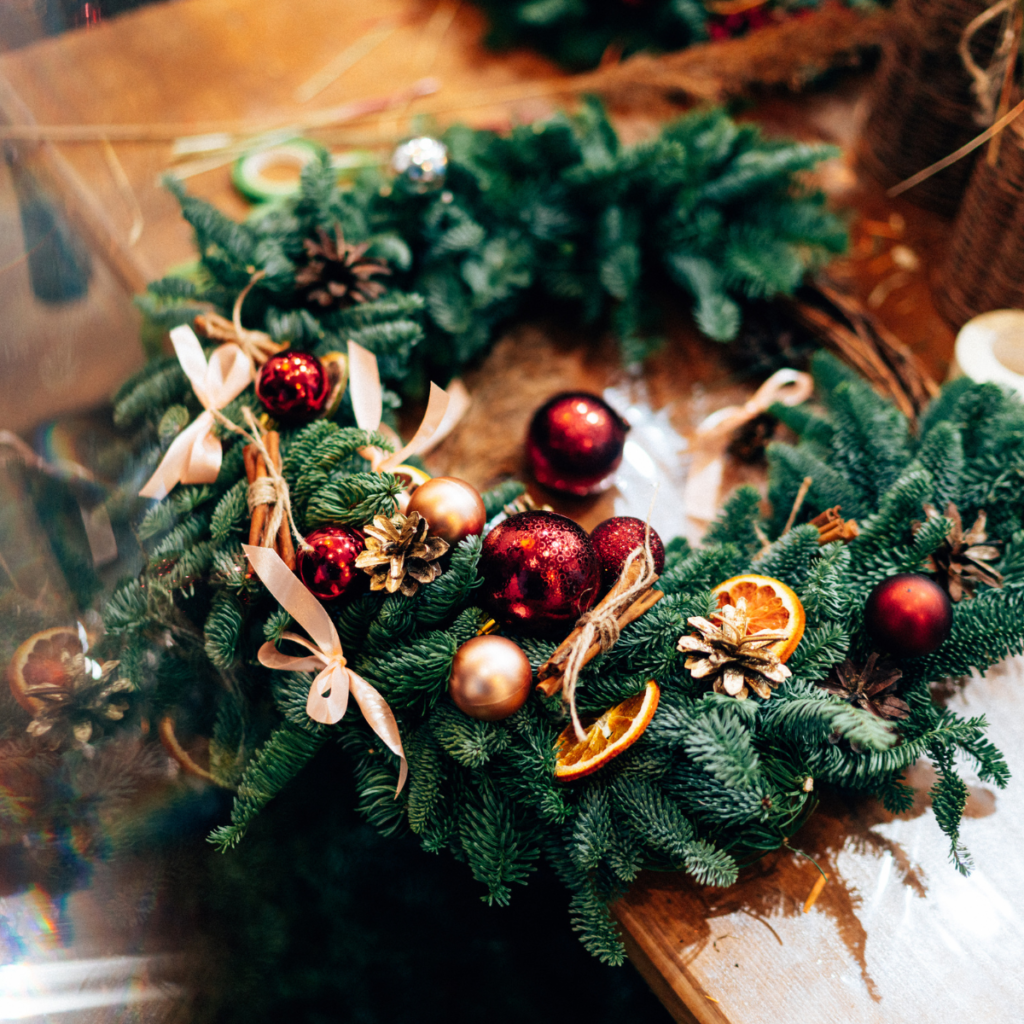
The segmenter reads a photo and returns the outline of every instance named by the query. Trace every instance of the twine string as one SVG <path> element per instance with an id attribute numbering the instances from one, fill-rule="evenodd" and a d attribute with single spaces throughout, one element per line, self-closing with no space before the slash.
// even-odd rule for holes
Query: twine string
<path id="1" fill-rule="evenodd" d="M 584 665 L 587 651 L 596 641 L 603 652 L 612 648 L 620 637 L 619 617 L 639 597 L 651 587 L 657 576 L 650 540 L 650 520 L 645 525 L 644 545 L 630 552 L 620 575 L 620 580 L 625 580 L 636 562 L 642 563 L 636 580 L 613 600 L 605 602 L 583 615 L 577 622 L 580 633 L 569 649 L 563 673 L 563 695 L 569 706 L 571 718 L 577 740 L 584 743 L 586 737 L 578 713 L 575 696 L 578 679 Z"/>
<path id="2" fill-rule="evenodd" d="M 218 424 L 241 436 L 254 445 L 266 465 L 267 477 L 259 478 L 249 485 L 247 501 L 250 514 L 257 505 L 271 505 L 271 513 L 264 535 L 272 538 L 276 536 L 283 521 L 286 521 L 299 549 L 312 552 L 312 547 L 297 529 L 291 503 L 290 490 L 286 480 L 276 466 L 262 438 L 260 428 L 250 407 L 244 406 L 242 412 L 249 430 L 240 427 L 215 408 L 209 410 Z"/>
<path id="3" fill-rule="evenodd" d="M 270 355 L 280 351 L 282 347 L 273 341 L 269 334 L 263 331 L 244 328 L 241 321 L 241 312 L 244 301 L 255 285 L 268 275 L 265 269 L 257 270 L 250 267 L 251 275 L 249 281 L 236 298 L 232 312 L 232 322 L 239 344 L 257 367 L 266 362 Z"/>

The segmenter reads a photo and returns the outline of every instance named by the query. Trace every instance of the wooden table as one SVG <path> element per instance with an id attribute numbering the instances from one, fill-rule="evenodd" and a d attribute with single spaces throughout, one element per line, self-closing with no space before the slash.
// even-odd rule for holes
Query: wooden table
<path id="1" fill-rule="evenodd" d="M 616 907 L 634 962 L 677 1020 L 739 1024 L 770 1022 L 948 1022 L 974 1016 L 998 1024 L 1021 1020 L 1019 916 L 1024 909 L 1024 791 L 1017 785 L 1001 795 L 975 785 L 963 834 L 978 863 L 973 877 L 963 880 L 947 862 L 945 844 L 925 800 L 896 820 L 876 807 L 825 805 L 793 841 L 831 877 L 809 914 L 802 907 L 818 873 L 808 861 L 788 852 L 766 857 L 728 891 L 702 889 L 677 876 L 647 874 Z M 128 15 L 95 31 L 52 39 L 0 58 L 0 108 L 9 123 L 199 122 L 241 118 L 289 120 L 309 108 L 293 100 L 294 89 L 382 19 L 395 19 L 395 39 L 350 69 L 315 102 L 329 105 L 401 88 L 430 71 L 443 81 L 432 106 L 551 75 L 552 69 L 530 54 L 498 59 L 479 48 L 480 20 L 474 9 L 460 7 L 447 33 L 425 48 L 433 7 L 408 0 L 293 0 L 288 4 L 259 4 L 249 0 L 175 0 Z M 702 414 L 749 391 L 716 347 L 700 341 L 682 319 L 640 381 L 623 378 L 610 347 L 589 350 L 526 325 L 500 344 L 483 367 L 468 376 L 475 403 L 459 431 L 433 456 L 435 467 L 484 484 L 497 473 L 518 468 L 521 429 L 539 399 L 566 385 L 624 389 L 682 439 Z M 818 178 L 838 202 L 853 208 L 853 253 L 833 268 L 942 378 L 946 371 L 954 335 L 931 305 L 929 283 L 941 254 L 947 226 L 903 201 L 889 202 L 848 157 L 825 168 Z M 114 147 L 145 223 L 137 245 L 126 243 L 132 214 L 100 145 L 74 143 L 27 149 L 41 175 L 48 176 L 123 287 L 130 290 L 192 255 L 189 232 L 156 179 L 172 157 L 170 140 L 118 143 Z M 761 104 L 751 115 L 773 130 L 855 146 L 862 83 L 853 82 L 838 92 Z M 1014 662 L 972 682 L 951 700 L 963 714 L 987 713 L 1012 769 L 1024 768 L 1024 667 Z M 492 92 L 461 114 L 476 124 L 504 124 L 513 116 L 529 120 L 550 107 L 543 98 L 495 103 Z M 246 212 L 222 168 L 190 180 L 190 187 L 236 216 Z M 630 137 L 649 135 L 669 107 L 618 112 Z M 619 508 L 614 492 L 589 505 L 566 508 L 588 526 Z M 504 400 L 501 435 L 480 429 Z M 397 138 L 408 128 L 407 110 L 402 118 L 376 130 Z M 914 780 L 927 788 L 930 770 L 921 765 Z"/>

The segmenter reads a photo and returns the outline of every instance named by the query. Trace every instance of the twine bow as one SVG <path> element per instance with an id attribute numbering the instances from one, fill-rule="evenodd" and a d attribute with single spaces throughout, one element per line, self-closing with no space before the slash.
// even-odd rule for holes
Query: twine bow
<path id="1" fill-rule="evenodd" d="M 464 385 L 457 379 L 445 390 L 432 382 L 426 411 L 419 427 L 410 441 L 392 454 L 373 446 L 361 448 L 359 453 L 369 460 L 374 473 L 391 472 L 413 455 L 426 453 L 437 444 L 452 430 L 467 408 L 469 401 Z M 391 429 L 382 426 L 383 395 L 376 356 L 350 339 L 347 344 L 348 349 L 350 394 L 357 425 L 368 432 Z"/>
<path id="2" fill-rule="evenodd" d="M 190 326 L 178 326 L 171 331 L 171 338 L 177 357 L 204 410 L 191 425 L 182 431 L 171 444 L 153 475 L 139 493 L 144 497 L 162 499 L 179 483 L 211 483 L 217 481 L 223 454 L 221 442 L 212 432 L 217 412 L 239 395 L 250 383 L 253 363 L 237 344 L 229 343 L 216 348 L 208 363 L 198 339 Z"/>
<path id="3" fill-rule="evenodd" d="M 289 487 L 267 445 L 252 411 L 247 405 L 243 410 L 243 415 L 249 430 L 244 430 L 219 413 L 215 414 L 217 421 L 232 431 L 239 434 L 251 444 L 262 458 L 267 475 L 255 478 L 249 485 L 247 492 L 247 505 L 251 517 L 258 506 L 269 506 L 271 511 L 262 532 L 265 538 L 278 538 L 283 522 L 287 521 L 289 531 L 300 549 L 311 552 L 312 548 L 298 529 L 292 511 Z M 285 554 L 291 559 L 294 552 Z M 287 531 L 281 538 L 287 537 Z"/>
<path id="4" fill-rule="evenodd" d="M 233 307 L 231 320 L 213 312 L 199 314 L 195 319 L 194 324 L 205 336 L 213 340 L 236 343 L 251 360 L 254 380 L 258 375 L 258 369 L 272 356 L 286 349 L 289 345 L 275 342 L 266 331 L 244 328 L 241 321 L 241 312 L 244 301 L 254 286 L 267 275 L 265 270 L 252 271 L 249 281 L 237 297 Z"/>
<path id="5" fill-rule="evenodd" d="M 324 724 L 335 724 L 345 716 L 350 692 L 372 730 L 401 761 L 396 797 L 403 787 L 408 776 L 408 766 L 394 714 L 381 694 L 369 683 L 347 666 L 339 636 L 332 620 L 321 604 L 298 579 L 274 550 L 251 545 L 241 545 L 256 574 L 281 605 L 312 637 L 312 641 L 288 631 L 282 633 L 282 638 L 295 642 L 311 652 L 308 657 L 295 657 L 283 654 L 269 641 L 259 648 L 258 659 L 265 667 L 278 670 L 317 673 L 311 684 L 306 709 L 311 719 Z"/>
<path id="6" fill-rule="evenodd" d="M 809 375 L 792 369 L 785 368 L 777 371 L 766 380 L 748 401 L 741 406 L 729 406 L 719 410 L 705 418 L 696 429 L 694 440 L 694 457 L 690 468 L 684 493 L 684 507 L 687 517 L 711 522 L 717 514 L 719 493 L 723 478 L 725 453 L 731 437 L 736 430 L 768 410 L 773 403 L 779 402 L 787 406 L 795 406 L 807 400 L 813 391 L 813 381 Z"/>

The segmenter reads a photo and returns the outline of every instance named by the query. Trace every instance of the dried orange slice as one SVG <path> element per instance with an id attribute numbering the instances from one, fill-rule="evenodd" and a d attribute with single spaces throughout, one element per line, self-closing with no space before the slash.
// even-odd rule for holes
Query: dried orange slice
<path id="1" fill-rule="evenodd" d="M 77 629 L 69 627 L 54 627 L 32 635 L 17 648 L 7 670 L 7 679 L 14 699 L 26 710 L 35 716 L 44 707 L 44 701 L 34 694 L 51 693 L 55 690 L 69 688 L 73 683 L 69 670 L 69 658 L 83 653 L 82 643 Z"/>
<path id="2" fill-rule="evenodd" d="M 732 578 L 716 586 L 711 592 L 717 599 L 719 609 L 727 605 L 738 606 L 740 600 L 744 601 L 749 619 L 747 635 L 766 630 L 785 633 L 787 637 L 768 648 L 780 661 L 785 662 L 799 644 L 805 630 L 805 614 L 802 604 L 794 591 L 780 580 L 757 574 L 747 574 Z M 713 614 L 710 619 L 717 625 L 721 624 Z"/>
<path id="3" fill-rule="evenodd" d="M 577 738 L 571 722 L 556 740 L 556 759 L 555 777 L 564 780 L 572 780 L 590 774 L 631 746 L 646 729 L 658 705 L 660 691 L 656 682 L 650 679 L 642 691 L 606 711 L 585 728 L 586 738 L 582 743 Z"/>

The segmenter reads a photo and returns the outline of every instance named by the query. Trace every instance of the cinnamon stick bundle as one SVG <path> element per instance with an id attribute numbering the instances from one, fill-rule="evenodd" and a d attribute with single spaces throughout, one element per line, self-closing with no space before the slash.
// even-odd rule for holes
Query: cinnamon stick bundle
<path id="1" fill-rule="evenodd" d="M 537 670 L 538 681 L 537 688 L 548 697 L 562 690 L 564 666 L 573 645 L 582 633 L 582 628 L 578 625 L 559 646 L 549 659 Z M 664 597 L 663 592 L 653 589 L 655 577 L 650 588 L 641 594 L 615 618 L 620 630 L 644 614 Z M 595 608 L 595 612 L 612 604 L 636 582 L 642 569 L 641 563 L 636 560 L 617 581 Z M 601 645 L 595 641 L 584 654 L 583 665 L 589 664 L 601 651 Z"/>
<path id="2" fill-rule="evenodd" d="M 253 508 L 248 543 L 256 546 L 273 547 L 290 569 L 294 570 L 296 565 L 294 544 L 291 536 L 288 517 L 284 515 L 273 537 L 267 536 L 267 529 L 272 517 L 273 503 L 260 503 Z M 243 451 L 243 458 L 247 479 L 250 485 L 270 475 L 263 455 L 255 444 L 248 444 Z M 269 431 L 262 436 L 263 444 L 277 473 L 281 473 L 280 437 L 278 431 Z"/>

